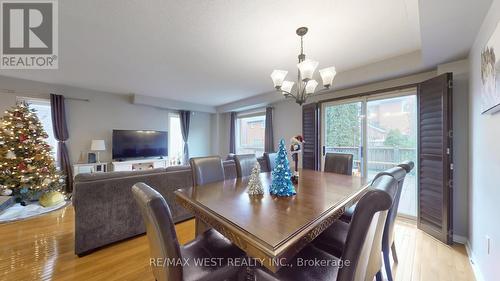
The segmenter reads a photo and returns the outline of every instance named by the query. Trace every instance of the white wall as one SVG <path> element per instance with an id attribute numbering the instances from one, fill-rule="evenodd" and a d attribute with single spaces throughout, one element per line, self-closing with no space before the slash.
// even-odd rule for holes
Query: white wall
<path id="1" fill-rule="evenodd" d="M 25 96 L 49 99 L 49 93 L 62 94 L 67 97 L 89 99 L 90 102 L 72 100 L 68 99 L 66 106 L 69 135 L 68 146 L 72 162 L 77 162 L 84 153 L 89 152 L 91 139 L 106 139 L 107 151 L 101 154 L 101 161 L 109 161 L 111 157 L 111 134 L 113 129 L 135 129 L 168 130 L 168 110 L 147 106 L 132 104 L 130 96 L 96 91 L 85 89 L 37 82 L 0 76 L 0 113 L 15 104 L 17 96 Z M 211 155 L 211 132 L 210 113 L 195 112 L 191 118 L 189 141 L 190 152 L 192 156 Z M 16 93 L 5 93 L 6 89 L 13 90 Z"/>
<path id="2" fill-rule="evenodd" d="M 480 52 L 492 34 L 500 18 L 500 0 L 494 0 L 469 55 L 470 65 L 470 96 L 469 113 L 470 117 L 469 130 L 469 167 L 470 171 L 469 202 L 469 235 L 470 247 L 475 265 L 483 275 L 483 280 L 498 280 L 500 276 L 500 196 L 500 113 L 481 115 L 480 104 L 481 83 L 480 72 Z M 491 251 L 488 255 L 486 248 L 486 236 L 491 237 Z"/>

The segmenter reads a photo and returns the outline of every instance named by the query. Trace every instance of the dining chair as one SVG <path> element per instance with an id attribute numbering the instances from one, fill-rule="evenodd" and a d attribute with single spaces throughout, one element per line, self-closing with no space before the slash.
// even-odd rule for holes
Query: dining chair
<path id="1" fill-rule="evenodd" d="M 414 167 L 414 162 L 412 161 L 405 161 L 401 163 L 398 166 L 402 168 L 406 171 L 407 174 L 411 172 L 411 171 Z"/>
<path id="2" fill-rule="evenodd" d="M 326 153 L 325 158 L 324 172 L 328 172 L 348 175 L 352 175 L 353 159 L 353 154 L 335 153 Z"/>
<path id="3" fill-rule="evenodd" d="M 240 178 L 249 176 L 251 173 L 253 168 L 257 162 L 257 158 L 256 158 L 255 154 L 243 154 L 239 155 L 235 155 L 236 168 L 238 177 Z"/>
<path id="4" fill-rule="evenodd" d="M 190 159 L 190 164 L 192 172 L 193 182 L 193 186 L 197 186 L 220 181 L 224 181 L 225 178 L 224 169 L 221 158 L 218 156 L 210 156 L 206 157 L 198 157 Z"/>
<path id="5" fill-rule="evenodd" d="M 197 237 L 192 241 L 182 246 L 179 243 L 176 233 L 170 209 L 164 198 L 154 189 L 143 183 L 137 183 L 132 188 L 132 192 L 145 222 L 150 252 L 150 262 L 154 276 L 157 281 L 178 280 L 236 280 L 244 278 L 246 272 L 246 268 L 232 265 L 229 260 L 237 258 L 245 258 L 245 253 L 232 244 L 218 232 L 212 229 Z M 212 266 L 199 264 L 195 264 L 195 260 L 202 260 L 206 258 L 220 258 L 221 262 Z"/>
<path id="6" fill-rule="evenodd" d="M 336 221 L 312 242 L 317 247 L 335 256 L 343 256 L 347 245 L 348 235 L 352 226 L 353 221 L 355 217 L 361 201 L 359 201 L 351 219 L 350 223 L 340 220 Z M 380 237 L 377 236 L 371 253 L 372 257 L 370 261 L 370 266 L 367 272 L 372 278 L 376 276 L 378 281 L 381 277 L 382 261 L 382 241 L 389 210 L 384 217 L 379 233 Z M 398 191 L 397 181 L 391 175 L 381 175 L 373 182 L 371 188 L 387 192 L 391 197 L 392 203 Z M 368 280 L 372 280 L 369 277 Z"/>
<path id="7" fill-rule="evenodd" d="M 382 249 L 386 274 L 389 281 L 393 280 L 392 270 L 390 260 L 390 256 L 392 251 L 392 256 L 395 263 L 398 263 L 396 247 L 394 240 L 394 230 L 395 220 L 397 216 L 400 199 L 406 175 L 414 168 L 414 162 L 410 161 L 404 161 L 397 166 L 380 173 L 375 177 L 374 181 L 379 177 L 383 175 L 390 175 L 397 181 L 398 187 L 392 206 L 388 212 L 386 223 L 384 228 L 384 232 L 382 242 Z M 342 244 L 341 239 L 336 238 L 332 240 L 332 244 L 335 245 L 335 251 L 338 251 Z M 342 220 L 349 222 L 351 218 L 350 213 L 353 208 L 351 208 L 342 216 Z M 347 228 L 344 224 L 343 226 L 336 228 Z"/>
<path id="8" fill-rule="evenodd" d="M 331 254 L 313 245 L 308 245 L 296 255 L 288 265 L 283 267 L 276 273 L 272 273 L 266 269 L 259 267 L 254 270 L 255 280 L 274 280 L 326 280 L 349 281 L 355 280 L 368 281 L 372 281 L 373 277 L 380 277 L 381 260 L 380 253 L 382 234 L 384 224 L 388 210 L 392 204 L 392 198 L 395 191 L 395 186 L 392 178 L 388 177 L 378 183 L 379 189 L 370 188 L 358 202 L 358 207 L 355 212 L 348 232 L 346 236 L 345 248 L 341 255 L 337 256 Z M 298 266 L 298 262 L 305 260 L 318 260 L 330 261 L 329 266 Z M 342 263 L 349 260 L 349 267 Z M 377 267 L 378 271 L 373 272 Z"/>
<path id="9" fill-rule="evenodd" d="M 266 152 L 264 154 L 264 158 L 266 159 L 269 170 L 269 172 L 272 172 L 274 168 L 277 155 L 277 153 L 273 152 L 272 153 Z"/>

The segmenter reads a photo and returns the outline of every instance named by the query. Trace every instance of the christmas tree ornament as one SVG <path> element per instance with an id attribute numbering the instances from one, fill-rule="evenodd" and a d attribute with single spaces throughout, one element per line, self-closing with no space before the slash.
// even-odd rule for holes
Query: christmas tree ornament
<path id="1" fill-rule="evenodd" d="M 260 177 L 261 168 L 259 163 L 257 162 L 256 162 L 249 177 L 249 180 L 247 188 L 247 193 L 250 195 L 260 195 L 264 194 L 264 192 Z"/>
<path id="2" fill-rule="evenodd" d="M 11 160 L 16 159 L 16 154 L 14 152 L 9 150 L 5 155 L 5 158 Z"/>
<path id="3" fill-rule="evenodd" d="M 275 161 L 275 166 L 272 172 L 272 184 L 270 188 L 270 194 L 278 196 L 292 196 L 296 194 L 296 192 L 291 180 L 292 174 L 290 170 L 289 163 L 287 155 L 287 151 L 284 139 L 281 139 L 279 145 L 277 155 Z"/>

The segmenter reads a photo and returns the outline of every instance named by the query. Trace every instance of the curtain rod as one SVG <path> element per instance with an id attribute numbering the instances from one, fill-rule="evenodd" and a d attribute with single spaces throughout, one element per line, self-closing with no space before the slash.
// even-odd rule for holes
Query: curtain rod
<path id="1" fill-rule="evenodd" d="M 3 91 L 12 94 L 17 94 L 15 93 L 22 94 L 42 94 L 49 95 L 52 93 L 37 92 L 29 91 L 25 91 L 19 92 L 15 90 L 9 89 L 0 89 L 0 91 Z M 65 95 L 65 99 L 69 100 L 82 101 L 86 102 L 90 102 L 90 99 L 76 98 L 70 97 L 66 97 Z"/>

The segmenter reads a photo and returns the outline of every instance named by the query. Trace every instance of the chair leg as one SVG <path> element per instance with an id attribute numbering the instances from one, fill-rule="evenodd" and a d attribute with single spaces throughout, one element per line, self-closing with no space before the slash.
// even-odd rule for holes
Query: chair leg
<path id="1" fill-rule="evenodd" d="M 388 280 L 389 281 L 393 281 L 391 266 L 390 259 L 390 252 L 388 248 L 383 251 L 384 264 L 386 273 Z"/>
<path id="2" fill-rule="evenodd" d="M 393 242 L 391 246 L 392 254 L 393 258 L 395 263 L 398 263 L 398 259 L 396 251 L 395 242 Z"/>
<path id="3" fill-rule="evenodd" d="M 376 275 L 376 281 L 382 281 L 383 279 L 382 280 L 382 275 L 381 271 L 378 271 Z"/>

